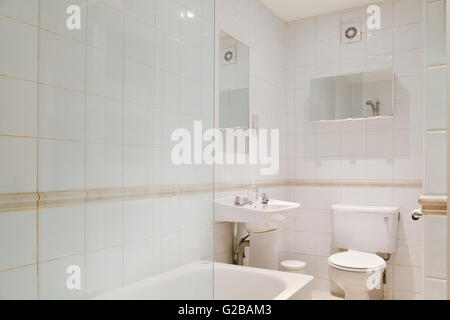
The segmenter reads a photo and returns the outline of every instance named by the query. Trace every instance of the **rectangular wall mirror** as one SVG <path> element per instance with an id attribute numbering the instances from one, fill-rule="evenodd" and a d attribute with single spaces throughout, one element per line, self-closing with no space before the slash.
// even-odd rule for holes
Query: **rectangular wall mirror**
<path id="1" fill-rule="evenodd" d="M 220 34 L 220 58 L 219 62 L 220 82 L 219 119 L 219 128 L 225 129 L 228 128 L 238 128 L 249 129 L 249 49 L 245 44 L 222 32 Z"/>
<path id="2" fill-rule="evenodd" d="M 311 121 L 319 121 L 381 117 L 388 117 L 394 115 L 393 88 L 394 85 L 392 69 L 385 69 L 367 72 L 333 76 L 333 77 L 311 79 Z"/>

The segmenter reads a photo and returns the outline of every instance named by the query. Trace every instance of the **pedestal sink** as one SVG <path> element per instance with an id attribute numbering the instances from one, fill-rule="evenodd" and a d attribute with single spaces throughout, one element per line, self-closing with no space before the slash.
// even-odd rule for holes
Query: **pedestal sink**
<path id="1" fill-rule="evenodd" d="M 278 229 L 288 218 L 293 213 L 300 207 L 300 204 L 276 200 L 270 200 L 268 204 L 263 204 L 259 202 L 256 204 L 249 204 L 242 206 L 235 205 L 234 197 L 215 200 L 215 219 L 219 222 L 223 222 L 244 223 L 250 235 L 250 266 L 268 269 L 278 270 Z"/>
<path id="2" fill-rule="evenodd" d="M 215 201 L 215 219 L 219 222 L 230 222 L 245 223 L 249 232 L 267 232 L 278 228 L 281 224 L 287 220 L 290 214 L 300 207 L 300 204 L 276 200 L 270 200 L 268 204 L 256 203 L 258 204 L 249 204 L 242 206 L 236 206 L 234 203 L 234 198 L 226 198 L 224 199 L 219 199 Z"/>

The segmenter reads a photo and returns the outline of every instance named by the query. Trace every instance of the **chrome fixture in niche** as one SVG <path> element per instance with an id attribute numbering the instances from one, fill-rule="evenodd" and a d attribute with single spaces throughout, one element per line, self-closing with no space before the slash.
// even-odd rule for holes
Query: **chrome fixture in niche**
<path id="1" fill-rule="evenodd" d="M 370 106 L 372 108 L 373 114 L 374 117 L 378 117 L 380 114 L 380 103 L 378 100 L 374 105 L 373 101 L 370 100 L 366 102 L 366 105 Z"/>

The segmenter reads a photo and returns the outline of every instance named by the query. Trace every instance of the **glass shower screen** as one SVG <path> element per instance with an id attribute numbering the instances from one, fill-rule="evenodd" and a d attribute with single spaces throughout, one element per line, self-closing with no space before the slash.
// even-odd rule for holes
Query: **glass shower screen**
<path id="1" fill-rule="evenodd" d="M 204 130 L 214 126 L 214 1 L 137 0 L 0 0 L 0 283 L 0 299 L 213 299 L 213 167 L 205 165 L 176 165 L 171 158 L 173 132 L 179 128 L 193 131 L 194 121 L 202 121 Z M 193 292 L 191 283 L 198 283 L 199 287 Z M 161 278 L 168 279 L 162 284 L 157 284 Z"/>

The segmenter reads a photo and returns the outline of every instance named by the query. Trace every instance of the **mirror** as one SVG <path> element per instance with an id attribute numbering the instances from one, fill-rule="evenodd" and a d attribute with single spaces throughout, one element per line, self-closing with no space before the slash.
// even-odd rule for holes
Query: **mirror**
<path id="1" fill-rule="evenodd" d="M 220 38 L 220 58 L 219 62 L 220 72 L 220 87 L 219 110 L 219 128 L 225 129 L 228 128 L 238 128 L 249 129 L 249 48 L 241 42 L 226 34 L 221 31 Z"/>
<path id="2" fill-rule="evenodd" d="M 367 118 L 389 116 L 394 116 L 393 105 L 393 74 L 392 69 L 385 69 L 370 72 L 340 75 L 332 77 L 311 79 L 311 120 L 316 121 Z"/>

